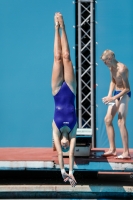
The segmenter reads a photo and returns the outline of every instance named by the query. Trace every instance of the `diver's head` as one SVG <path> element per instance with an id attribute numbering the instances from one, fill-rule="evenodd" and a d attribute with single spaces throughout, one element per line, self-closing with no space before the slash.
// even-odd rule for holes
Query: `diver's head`
<path id="1" fill-rule="evenodd" d="M 70 148 L 70 144 L 69 140 L 68 133 L 63 132 L 61 136 L 61 144 L 62 152 L 68 152 Z"/>

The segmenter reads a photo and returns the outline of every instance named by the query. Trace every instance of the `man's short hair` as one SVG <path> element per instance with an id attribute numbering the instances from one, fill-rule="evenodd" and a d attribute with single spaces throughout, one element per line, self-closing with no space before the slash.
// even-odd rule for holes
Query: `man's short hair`
<path id="1" fill-rule="evenodd" d="M 111 56 L 115 57 L 115 53 L 111 50 L 107 49 L 108 50 L 105 50 L 102 54 L 100 58 L 103 59 L 101 58 L 105 55 L 113 55 Z"/>

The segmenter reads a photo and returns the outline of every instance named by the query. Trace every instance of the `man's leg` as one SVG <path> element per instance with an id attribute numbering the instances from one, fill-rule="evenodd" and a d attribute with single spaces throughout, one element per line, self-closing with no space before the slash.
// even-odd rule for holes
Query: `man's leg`
<path id="1" fill-rule="evenodd" d="M 115 115 L 118 109 L 118 102 L 115 103 L 117 104 L 112 105 L 114 106 L 110 105 L 108 107 L 107 113 L 104 120 L 105 122 L 107 133 L 109 141 L 109 143 L 110 147 L 108 151 L 103 154 L 105 156 L 109 156 L 114 155 L 115 157 L 116 153 L 115 140 L 115 135 L 114 128 L 112 122 Z"/>
<path id="2" fill-rule="evenodd" d="M 64 78 L 63 73 L 63 69 L 62 52 L 61 43 L 61 39 L 59 31 L 59 27 L 58 16 L 56 12 L 54 19 L 55 21 L 55 31 L 54 48 L 54 61 L 52 75 L 52 92 L 54 96 L 57 92 L 58 92 L 60 88 Z"/>
<path id="3" fill-rule="evenodd" d="M 120 130 L 123 146 L 123 153 L 120 157 L 121 158 L 130 158 L 128 143 L 128 132 L 126 126 L 126 118 L 128 107 L 129 98 L 128 95 L 124 95 L 121 100 L 118 112 L 118 125 Z M 117 157 L 119 158 L 119 156 Z"/>
<path id="4" fill-rule="evenodd" d="M 75 84 L 76 84 L 74 72 L 70 56 L 70 53 L 68 41 L 65 29 L 64 21 L 62 16 L 59 12 L 59 21 L 60 27 L 62 30 L 61 40 L 62 50 L 63 61 L 64 69 L 64 78 L 65 82 L 69 85 L 70 88 L 75 94 L 76 86 Z"/>

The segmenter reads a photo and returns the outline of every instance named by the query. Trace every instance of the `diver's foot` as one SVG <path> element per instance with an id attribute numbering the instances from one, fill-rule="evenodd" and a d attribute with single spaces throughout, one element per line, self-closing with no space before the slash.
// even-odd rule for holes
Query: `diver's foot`
<path id="1" fill-rule="evenodd" d="M 64 29 L 65 27 L 65 26 L 62 14 L 60 13 L 57 14 L 60 27 L 60 28 Z"/>
<path id="2" fill-rule="evenodd" d="M 55 28 L 59 28 L 58 13 L 55 13 L 54 20 L 55 24 Z"/>
<path id="3" fill-rule="evenodd" d="M 129 153 L 124 153 L 115 157 L 117 159 L 131 159 L 131 157 Z"/>
<path id="4" fill-rule="evenodd" d="M 109 150 L 102 155 L 102 156 L 106 156 L 104 157 L 111 156 L 116 156 L 117 154 L 116 155 L 116 150 Z"/>

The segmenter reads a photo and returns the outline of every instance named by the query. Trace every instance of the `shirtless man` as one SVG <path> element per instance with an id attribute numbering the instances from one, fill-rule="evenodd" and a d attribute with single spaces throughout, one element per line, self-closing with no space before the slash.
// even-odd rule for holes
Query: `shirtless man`
<path id="1" fill-rule="evenodd" d="M 123 159 L 129 159 L 131 158 L 129 153 L 128 140 L 128 132 L 126 128 L 126 116 L 128 107 L 128 103 L 131 96 L 130 85 L 129 86 L 128 75 L 128 70 L 126 66 L 115 59 L 115 55 L 113 51 L 109 50 L 105 50 L 102 55 L 101 59 L 107 66 L 110 71 L 111 75 L 111 80 L 108 94 L 106 97 L 102 98 L 103 103 L 108 104 L 108 108 L 107 113 L 105 117 L 105 123 L 110 147 L 108 151 L 103 154 L 103 156 L 110 156 L 114 155 L 116 157 L 114 158 Z M 112 122 L 116 113 L 118 113 L 118 125 L 120 130 L 123 146 L 123 153 L 117 157 L 116 154 L 115 139 L 114 130 Z M 114 90 L 114 96 L 111 95 Z"/>

